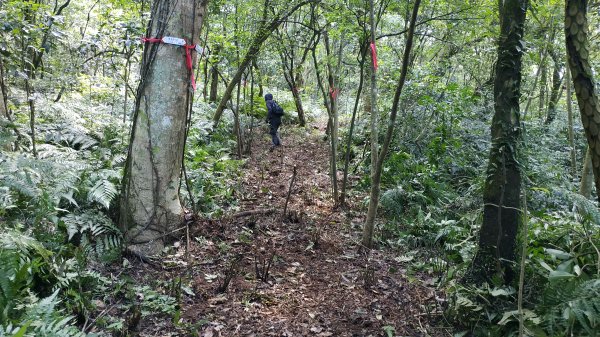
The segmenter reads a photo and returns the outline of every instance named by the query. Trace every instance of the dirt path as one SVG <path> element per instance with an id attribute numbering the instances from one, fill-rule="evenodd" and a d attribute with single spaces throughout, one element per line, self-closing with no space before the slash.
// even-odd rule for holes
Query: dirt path
<path id="1" fill-rule="evenodd" d="M 308 133 L 302 129 L 283 130 L 283 147 L 270 153 L 268 135 L 257 135 L 252 156 L 245 167 L 242 186 L 237 192 L 241 211 L 252 211 L 216 221 L 201 221 L 191 230 L 190 265 L 163 273 L 159 278 L 185 271 L 192 280 L 193 296 L 184 297 L 181 318 L 201 336 L 417 336 L 442 335 L 442 331 L 432 328 L 429 321 L 434 318 L 424 309 L 435 310 L 436 295 L 434 290 L 423 286 L 413 277 L 410 282 L 405 275 L 405 266 L 395 260 L 392 252 L 374 251 L 367 257 L 357 253 L 363 211 L 333 211 L 329 189 L 327 146 L 320 138 L 323 132 Z M 288 208 L 288 218 L 282 215 L 294 166 L 298 169 Z M 156 331 L 149 336 L 165 336 Z"/>

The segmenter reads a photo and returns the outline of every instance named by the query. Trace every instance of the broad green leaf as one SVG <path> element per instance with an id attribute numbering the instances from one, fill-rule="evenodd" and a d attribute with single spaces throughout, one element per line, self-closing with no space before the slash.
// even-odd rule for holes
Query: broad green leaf
<path id="1" fill-rule="evenodd" d="M 560 271 L 556 270 L 551 272 L 550 273 L 548 279 L 551 280 L 569 279 L 575 277 L 575 275 L 564 271 Z"/>

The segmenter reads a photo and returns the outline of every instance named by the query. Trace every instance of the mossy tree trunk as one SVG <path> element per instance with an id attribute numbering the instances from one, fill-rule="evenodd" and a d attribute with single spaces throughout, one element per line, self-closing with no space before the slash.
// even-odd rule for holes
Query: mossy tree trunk
<path id="1" fill-rule="evenodd" d="M 180 178 L 185 140 L 185 133 L 191 92 L 190 73 L 186 66 L 186 51 L 181 47 L 164 44 L 146 44 L 143 58 L 141 80 L 137 95 L 131 137 L 122 188 L 120 216 L 120 225 L 125 232 L 126 240 L 131 250 L 142 255 L 152 255 L 162 251 L 164 239 L 183 223 L 183 209 L 179 199 Z M 189 45 L 197 43 L 208 0 L 158 0 L 153 3 L 151 20 L 148 26 L 147 37 L 171 36 L 185 39 Z"/>
<path id="2" fill-rule="evenodd" d="M 492 141 L 484 190 L 484 204 L 483 223 L 480 231 L 479 246 L 468 277 L 475 282 L 489 281 L 495 276 L 500 276 L 508 284 L 514 277 L 513 265 L 515 260 L 515 249 L 518 229 L 521 217 L 520 193 L 521 189 L 521 172 L 517 156 L 520 136 L 520 112 L 519 105 L 523 48 L 524 26 L 528 0 L 506 0 L 501 9 L 502 17 L 494 89 L 494 115 L 491 128 Z"/>
<path id="3" fill-rule="evenodd" d="M 567 0 L 565 8 L 565 26 L 566 46 L 569 66 L 574 87 L 585 132 L 589 146 L 589 150 L 595 181 L 596 191 L 600 191 L 600 103 L 596 94 L 592 71 L 589 60 L 590 55 L 589 51 L 588 38 L 587 10 L 588 0 Z M 598 196 L 600 201 L 600 192 Z"/>

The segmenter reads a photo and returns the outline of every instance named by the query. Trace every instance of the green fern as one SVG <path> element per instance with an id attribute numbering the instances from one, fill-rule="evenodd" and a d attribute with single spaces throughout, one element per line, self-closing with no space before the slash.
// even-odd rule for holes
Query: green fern
<path id="1" fill-rule="evenodd" d="M 545 324 L 549 332 L 553 335 L 567 335 L 576 334 L 582 337 L 584 332 L 586 336 L 598 336 L 598 331 L 600 328 L 600 279 L 594 279 L 585 281 L 563 281 L 550 283 L 543 294 L 542 310 Z"/>
<path id="2" fill-rule="evenodd" d="M 44 249 L 39 242 L 30 237 L 26 236 L 14 231 L 4 231 L 0 233 L 0 307 L 2 311 L 0 313 L 0 325 L 10 321 L 17 313 L 16 307 L 24 292 L 30 285 L 32 281 L 31 276 L 34 264 L 38 264 L 40 259 L 44 259 L 50 256 L 51 253 Z"/>
<path id="3" fill-rule="evenodd" d="M 67 123 L 62 123 L 58 124 L 51 124 L 44 127 L 43 133 L 45 136 L 47 142 L 61 145 L 80 150 L 84 150 L 96 145 L 97 141 L 88 135 L 89 131 L 81 126 L 77 126 Z"/>
<path id="4" fill-rule="evenodd" d="M 113 199 L 117 196 L 118 192 L 117 188 L 115 184 L 111 179 L 116 181 L 120 178 L 120 174 L 117 172 L 112 170 L 108 170 L 101 170 L 91 179 L 96 178 L 97 179 L 95 183 L 88 193 L 88 202 L 96 202 L 108 209 Z"/>
<path id="5" fill-rule="evenodd" d="M 27 305 L 25 315 L 21 318 L 26 322 L 30 322 L 32 333 L 27 333 L 26 336 L 47 337 L 80 337 L 86 335 L 70 324 L 74 317 L 64 317 L 56 307 L 59 302 L 57 296 L 60 290 L 56 290 L 53 294 L 45 298 Z"/>
<path id="6" fill-rule="evenodd" d="M 571 200 L 578 211 L 584 218 L 589 219 L 593 223 L 600 224 L 600 210 L 594 201 L 589 200 L 580 194 L 575 192 L 564 189 L 559 189 L 557 190 L 566 196 Z"/>
<path id="7" fill-rule="evenodd" d="M 61 218 L 65 225 L 67 230 L 69 240 L 72 240 L 76 235 L 80 237 L 80 244 L 87 256 L 92 256 L 94 252 L 100 257 L 114 250 L 120 250 L 122 241 L 122 235 L 120 230 L 113 224 L 111 220 L 104 215 L 99 213 L 86 212 L 79 214 L 70 214 Z"/>

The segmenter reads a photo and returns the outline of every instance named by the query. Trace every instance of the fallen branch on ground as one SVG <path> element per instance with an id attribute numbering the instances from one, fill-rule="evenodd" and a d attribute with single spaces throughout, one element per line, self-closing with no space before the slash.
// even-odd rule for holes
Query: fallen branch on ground
<path id="1" fill-rule="evenodd" d="M 267 209 L 259 209 L 244 211 L 236 213 L 230 216 L 233 218 L 245 217 L 248 216 L 255 215 L 270 214 L 275 212 L 275 209 L 271 208 Z"/>

